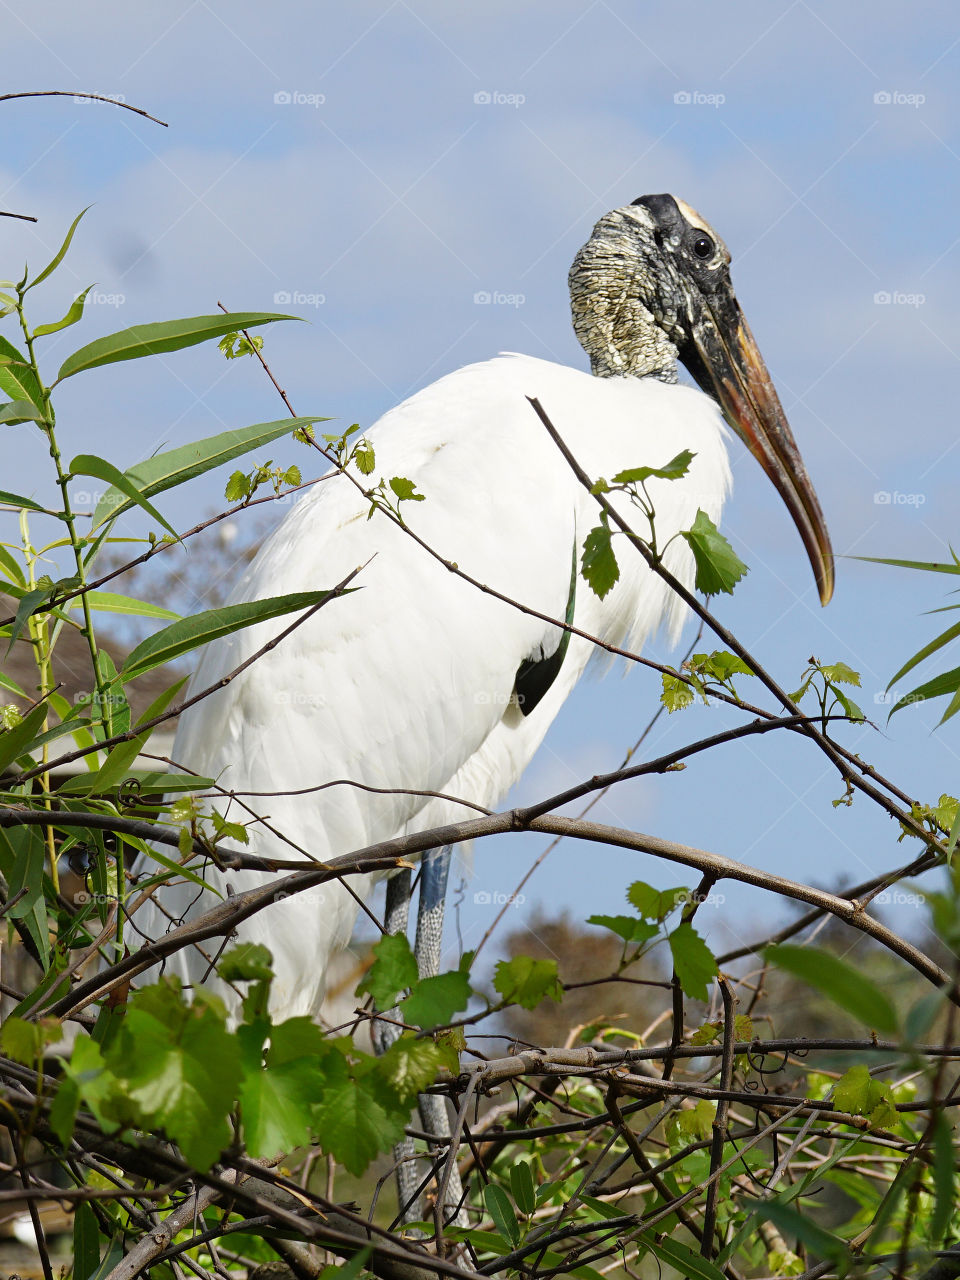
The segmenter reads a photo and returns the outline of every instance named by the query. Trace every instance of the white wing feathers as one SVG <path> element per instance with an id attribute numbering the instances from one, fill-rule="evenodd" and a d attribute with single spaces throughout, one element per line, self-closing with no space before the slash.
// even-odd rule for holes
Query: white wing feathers
<path id="1" fill-rule="evenodd" d="M 241 676 L 182 716 L 174 759 L 236 791 L 288 792 L 344 778 L 374 786 L 438 791 L 494 806 L 523 771 L 591 654 L 590 644 L 573 636 L 556 679 L 529 717 L 520 714 L 511 695 L 521 662 L 556 651 L 561 630 L 477 590 L 440 564 L 380 513 L 367 521 L 368 503 L 349 481 L 338 475 L 319 483 L 289 514 L 238 582 L 233 601 L 329 587 L 366 561 L 352 594 L 330 603 Z M 638 379 L 602 379 L 529 357 L 503 356 L 450 374 L 385 415 L 368 434 L 376 450 L 376 476 L 413 479 L 426 501 L 403 504 L 404 519 L 427 544 L 475 579 L 552 618 L 564 619 L 570 590 L 571 556 L 597 518 L 597 506 L 576 480 L 525 398 L 535 395 L 590 476 L 610 476 L 627 466 L 662 465 L 685 447 L 698 454 L 684 481 L 652 483 L 660 542 L 691 524 L 700 506 L 716 521 L 730 482 L 722 421 L 714 402 L 694 389 Z M 463 806 L 407 795 L 375 796 L 346 785 L 296 797 L 282 794 L 249 801 L 277 829 L 316 858 L 327 859 L 402 833 L 469 816 Z M 242 936 L 270 944 L 278 973 L 273 1005 L 280 1014 L 317 1013 L 329 951 L 348 941 L 356 906 L 341 885 L 331 885 L 270 908 L 241 927 Z M 622 579 L 602 603 L 579 581 L 574 624 L 609 642 L 637 647 L 664 621 L 676 637 L 686 611 L 620 539 L 616 540 Z M 288 618 L 251 628 L 205 649 L 190 691 L 215 683 L 287 625 Z M 208 905 L 189 884 L 162 889 L 163 908 L 176 918 L 194 915 Z M 195 982 L 208 971 L 207 960 L 189 950 L 172 958 L 168 968 Z M 253 826 L 250 849 L 272 856 L 296 856 L 277 835 Z M 207 878 L 222 892 L 265 882 L 267 874 L 211 872 Z M 692 584 L 692 557 L 678 538 L 665 559 L 676 576 Z M 168 928 L 168 919 L 150 904 L 136 918 L 147 935 Z"/>

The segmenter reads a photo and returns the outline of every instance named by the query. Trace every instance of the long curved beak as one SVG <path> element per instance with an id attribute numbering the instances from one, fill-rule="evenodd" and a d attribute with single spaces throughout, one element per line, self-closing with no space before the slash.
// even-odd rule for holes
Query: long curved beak
<path id="1" fill-rule="evenodd" d="M 731 290 L 703 299 L 698 317 L 690 323 L 688 344 L 679 352 L 680 358 L 702 389 L 719 403 L 724 415 L 769 476 L 786 505 L 801 536 L 815 576 L 822 605 L 829 603 L 834 589 L 833 554 L 824 516 L 768 371 L 741 309 Z"/>

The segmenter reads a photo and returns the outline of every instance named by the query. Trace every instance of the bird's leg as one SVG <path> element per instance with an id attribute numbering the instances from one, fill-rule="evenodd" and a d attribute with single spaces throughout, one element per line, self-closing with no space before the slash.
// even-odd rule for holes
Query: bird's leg
<path id="1" fill-rule="evenodd" d="M 429 851 L 422 860 L 415 951 L 420 978 L 438 975 L 440 965 L 446 893 L 453 846 Z M 419 1100 L 421 1122 L 426 1133 L 438 1138 L 450 1139 L 451 1131 L 446 1099 L 436 1095 L 421 1094 Z M 458 1207 L 462 1199 L 462 1186 L 456 1163 L 456 1152 L 449 1152 L 452 1166 L 447 1184 L 444 1216 L 458 1226 L 468 1226 L 466 1216 Z"/>
<path id="2" fill-rule="evenodd" d="M 415 1150 L 413 1138 L 407 1137 L 393 1147 L 393 1155 L 396 1165 L 396 1175 L 400 1213 L 404 1223 L 422 1220 L 422 1206 L 418 1189 L 422 1180 L 418 1161 L 414 1159 Z M 412 889 L 411 869 L 403 868 L 387 880 L 384 928 L 387 934 L 406 934 Z M 385 1016 L 392 1020 L 376 1019 L 370 1027 L 375 1053 L 381 1056 L 401 1035 L 399 1010 L 395 1008 Z"/>

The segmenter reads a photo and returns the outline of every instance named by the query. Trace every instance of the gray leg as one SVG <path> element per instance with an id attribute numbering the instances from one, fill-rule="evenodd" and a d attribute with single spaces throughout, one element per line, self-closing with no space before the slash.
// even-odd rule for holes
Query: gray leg
<path id="1" fill-rule="evenodd" d="M 423 1211 L 420 1197 L 417 1193 L 422 1177 L 418 1161 L 414 1160 L 415 1148 L 413 1139 L 405 1138 L 393 1147 L 393 1156 L 396 1163 L 396 1175 L 400 1213 L 404 1223 L 422 1220 Z M 411 870 L 403 869 L 388 879 L 386 887 L 385 930 L 388 934 L 406 933 L 411 895 Z M 396 1023 L 378 1020 L 372 1023 L 372 1036 L 375 1052 L 381 1056 L 399 1037 L 402 1029 Z M 388 1016 L 399 1020 L 399 1011 L 395 1007 Z"/>
<path id="2" fill-rule="evenodd" d="M 416 941 L 414 950 L 421 979 L 439 973 L 447 883 L 452 853 L 452 846 L 429 852 L 424 856 L 421 869 Z M 418 1102 L 424 1131 L 439 1138 L 450 1138 L 451 1132 L 446 1099 L 435 1095 L 421 1094 Z M 468 1226 L 465 1213 L 456 1211 L 462 1197 L 462 1186 L 455 1162 L 447 1186 L 444 1217 L 458 1226 Z"/>

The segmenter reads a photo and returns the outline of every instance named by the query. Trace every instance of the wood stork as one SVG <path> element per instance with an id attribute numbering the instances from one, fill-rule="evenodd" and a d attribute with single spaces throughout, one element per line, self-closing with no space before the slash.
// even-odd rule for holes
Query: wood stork
<path id="1" fill-rule="evenodd" d="M 685 616 L 682 604 L 638 556 L 621 556 L 621 580 L 602 601 L 583 584 L 571 595 L 571 565 L 598 513 L 527 402 L 536 396 L 588 474 L 609 477 L 627 466 L 662 465 L 686 448 L 696 455 L 684 480 L 650 482 L 660 544 L 691 525 L 700 507 L 716 522 L 730 485 L 724 416 L 774 481 L 803 539 L 824 604 L 833 592 L 833 564 L 825 522 L 770 378 L 732 290 L 726 245 L 688 204 L 669 195 L 651 195 L 605 214 L 576 256 L 569 278 L 574 330 L 590 359 L 591 372 L 508 353 L 447 375 L 385 414 L 368 433 L 380 475 L 411 478 L 426 500 L 403 508 L 406 521 L 427 543 L 476 579 L 554 619 L 564 619 L 572 598 L 575 626 L 610 643 L 639 647 L 662 625 L 676 638 Z M 316 486 L 284 519 L 237 583 L 232 602 L 332 585 L 363 562 L 362 588 L 318 613 L 238 678 L 181 717 L 173 759 L 235 791 L 277 793 L 256 803 L 271 825 L 250 827 L 251 851 L 270 857 L 292 857 L 276 830 L 320 860 L 470 815 L 454 801 L 409 794 L 428 790 L 494 807 L 519 778 L 591 656 L 591 644 L 576 636 L 561 650 L 562 631 L 480 592 L 443 568 L 388 518 L 374 515 L 355 485 L 339 474 Z M 271 997 L 273 1016 L 318 1015 L 330 954 L 349 940 L 357 909 L 354 897 L 338 883 L 277 902 L 239 926 L 240 938 L 269 946 L 276 974 Z M 207 646 L 190 687 L 194 691 L 213 685 L 280 630 L 263 624 Z M 148 938 L 210 907 L 211 898 L 184 881 L 163 887 L 135 919 Z M 238 995 L 211 973 L 208 955 L 186 949 L 167 959 L 165 970 L 216 989 L 236 1010 Z M 435 859 L 422 928 L 437 950 L 445 854 Z M 269 873 L 207 869 L 206 877 L 222 894 L 264 884 Z M 676 538 L 664 556 L 669 571 L 691 587 L 695 571 L 688 545 Z M 309 791 L 335 778 L 398 791 L 383 796 L 347 786 Z M 679 360 L 703 390 L 677 383 Z M 356 876 L 352 888 L 365 898 L 371 877 Z"/>

